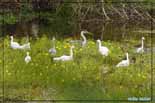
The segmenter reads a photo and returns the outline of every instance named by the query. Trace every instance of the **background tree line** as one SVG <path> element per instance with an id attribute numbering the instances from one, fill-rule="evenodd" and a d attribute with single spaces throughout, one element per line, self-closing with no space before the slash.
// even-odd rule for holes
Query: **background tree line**
<path id="1" fill-rule="evenodd" d="M 137 0 L 82 0 L 50 0 L 52 1 L 46 0 L 1 0 L 0 7 L 0 24 L 5 24 L 6 28 L 9 32 L 13 33 L 20 30 L 16 28 L 21 28 L 23 35 L 31 35 L 29 34 L 37 35 L 39 31 L 43 33 L 48 33 L 52 32 L 56 34 L 69 35 L 75 34 L 79 33 L 81 29 L 87 29 L 98 34 L 103 32 L 104 28 L 107 23 L 116 21 L 118 23 L 123 23 L 127 21 L 129 21 L 133 23 L 138 22 L 140 22 L 147 23 L 151 21 L 155 22 L 154 17 L 154 6 L 151 6 L 151 3 L 154 3 L 154 0 L 139 0 L 142 2 L 140 3 L 134 3 L 135 1 L 138 2 Z M 75 2 L 73 3 L 68 3 L 70 2 Z M 51 27 L 49 28 L 44 28 L 46 27 Z M 152 13 L 152 9 L 153 7 L 153 11 Z M 93 2 L 91 3 L 88 2 Z"/>

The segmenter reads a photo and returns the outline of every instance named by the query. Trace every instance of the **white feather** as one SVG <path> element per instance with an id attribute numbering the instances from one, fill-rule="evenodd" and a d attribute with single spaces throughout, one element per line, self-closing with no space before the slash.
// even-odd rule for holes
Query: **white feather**
<path id="1" fill-rule="evenodd" d="M 13 36 L 9 37 L 11 38 L 11 48 L 14 49 L 19 49 L 20 48 L 20 44 L 16 42 L 13 41 Z"/>
<path id="2" fill-rule="evenodd" d="M 145 38 L 143 37 L 142 36 L 141 43 L 141 47 L 137 48 L 136 52 L 139 53 L 143 53 L 144 51 L 144 42 Z"/>
<path id="3" fill-rule="evenodd" d="M 63 61 L 68 61 L 73 59 L 73 57 L 65 55 L 64 55 L 60 57 L 56 57 L 52 60 L 58 61 L 60 60 Z"/>
<path id="4" fill-rule="evenodd" d="M 109 52 L 109 49 L 107 47 L 103 46 L 101 46 L 101 41 L 99 40 L 96 41 L 99 43 L 99 50 L 100 54 L 104 56 L 108 56 Z"/>
<path id="5" fill-rule="evenodd" d="M 18 43 L 13 41 L 13 36 L 11 36 L 11 48 L 14 49 L 18 49 L 25 50 L 30 49 L 30 43 L 28 43 L 21 45 Z"/>
<path id="6" fill-rule="evenodd" d="M 126 53 L 126 60 L 123 60 L 116 65 L 116 67 L 124 67 L 129 66 L 130 62 L 129 61 L 128 53 Z"/>
<path id="7" fill-rule="evenodd" d="M 55 38 L 53 36 L 52 44 L 53 42 L 53 47 L 49 49 L 49 53 L 53 55 L 55 55 L 57 51 L 56 52 L 55 45 Z"/>
<path id="8" fill-rule="evenodd" d="M 143 53 L 144 51 L 145 50 L 141 47 L 139 48 L 137 48 L 136 52 L 139 53 Z"/>
<path id="9" fill-rule="evenodd" d="M 27 56 L 25 58 L 25 62 L 28 63 L 31 61 L 31 57 L 29 56 L 29 52 L 27 52 Z"/>
<path id="10" fill-rule="evenodd" d="M 70 55 L 69 56 L 65 55 L 58 57 L 53 58 L 54 61 L 68 61 L 73 60 L 73 50 L 74 46 L 73 45 L 70 49 Z"/>
<path id="11" fill-rule="evenodd" d="M 24 44 L 20 46 L 20 49 L 26 50 L 30 49 L 30 43 L 26 43 L 28 44 Z"/>
<path id="12" fill-rule="evenodd" d="M 83 47 L 86 46 L 87 42 L 86 36 L 83 34 L 88 33 L 90 32 L 87 31 L 81 31 L 81 36 L 83 39 L 83 41 L 81 43 Z"/>
<path id="13" fill-rule="evenodd" d="M 53 55 L 57 54 L 56 53 L 56 49 L 55 48 L 51 48 L 50 50 L 49 48 L 49 53 Z"/>

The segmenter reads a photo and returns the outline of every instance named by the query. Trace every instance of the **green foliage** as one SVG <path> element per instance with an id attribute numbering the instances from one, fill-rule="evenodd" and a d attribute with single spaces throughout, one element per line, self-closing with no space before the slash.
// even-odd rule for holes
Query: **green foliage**
<path id="1" fill-rule="evenodd" d="M 29 2 L 23 1 L 26 3 L 19 3 L 20 7 L 20 10 L 16 12 L 12 11 L 14 10 L 8 9 L 10 10 L 5 10 L 5 7 L 3 11 L 7 13 L 4 13 L 4 19 L 2 14 L 1 16 L 0 14 L 0 21 L 3 18 L 6 24 L 14 24 L 18 22 L 19 20 L 26 21 L 30 21 L 34 19 L 35 18 L 39 18 L 47 20 L 47 24 L 49 21 L 49 23 L 53 23 L 53 19 L 56 19 L 57 22 L 60 21 L 60 23 L 58 23 L 59 27 L 61 22 L 61 24 L 65 24 L 61 26 L 69 25 L 64 21 L 68 20 L 72 20 L 76 18 L 73 15 L 73 7 L 69 4 L 71 3 L 66 3 L 62 4 L 57 7 L 57 5 L 54 9 L 57 11 L 52 11 L 52 9 L 50 10 L 42 10 L 44 11 L 40 10 L 39 12 L 35 10 L 34 9 L 32 3 L 27 3 Z M 112 2 L 120 2 L 117 0 L 109 0 L 111 1 L 107 0 L 107 1 L 105 0 L 106 2 L 110 4 Z M 155 0 L 142 0 L 142 1 L 146 2 L 151 3 L 155 2 Z M 148 7 L 144 5 L 147 3 L 145 3 L 141 5 L 145 8 L 149 8 Z M 72 2 L 71 0 L 67 0 L 64 2 Z M 0 22 L 1 25 L 3 23 L 1 22 Z M 131 0 L 128 2 L 132 2 Z M 121 1 L 123 0 L 119 0 Z M 136 0 L 132 0 L 134 1 Z M 141 2 L 141 0 L 139 1 Z M 2 13 L 2 10 L 1 11 Z"/>
<path id="2" fill-rule="evenodd" d="M 155 1 L 155 0 L 142 0 L 149 3 L 154 3 Z"/>
<path id="3" fill-rule="evenodd" d="M 21 7 L 20 12 L 18 16 L 19 16 L 20 21 L 25 21 L 25 22 L 33 20 L 35 18 L 39 17 L 39 13 L 34 11 L 32 7 L 33 6 L 29 4 L 31 3 L 21 3 Z M 15 14 L 15 16 L 16 16 L 16 15 Z"/>
<path id="4" fill-rule="evenodd" d="M 14 24 L 18 22 L 18 17 L 16 16 L 12 13 L 9 14 L 1 15 L 0 16 L 0 24 L 4 24 L 2 23 L 7 24 Z"/>
<path id="5" fill-rule="evenodd" d="M 73 9 L 72 11 L 71 5 L 67 4 L 61 4 L 59 8 L 54 12 L 45 11 L 41 12 L 40 13 L 40 18 L 42 22 L 41 25 L 41 29 L 43 30 L 40 30 L 44 33 L 47 33 L 52 32 L 57 33 L 62 35 L 66 35 L 71 34 L 71 31 L 72 33 L 75 29 L 75 25 L 76 26 L 74 22 L 75 22 L 75 17 L 71 14 L 73 14 Z"/>

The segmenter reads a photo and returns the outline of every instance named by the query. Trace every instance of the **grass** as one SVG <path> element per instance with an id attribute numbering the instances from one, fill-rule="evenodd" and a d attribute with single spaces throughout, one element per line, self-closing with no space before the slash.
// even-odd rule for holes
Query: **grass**
<path id="1" fill-rule="evenodd" d="M 37 40 L 31 40 L 31 47 L 30 54 L 33 60 L 28 64 L 24 63 L 24 59 L 26 55 L 26 51 L 14 50 L 10 48 L 10 42 L 9 37 L 6 37 L 4 41 L 5 48 L 4 51 L 4 62 L 5 94 L 5 98 L 20 99 L 37 99 L 41 100 L 48 99 L 56 99 L 69 100 L 67 99 L 85 100 L 116 99 L 114 100 L 121 99 L 127 100 L 129 96 L 130 97 L 150 97 L 150 71 L 151 73 L 150 57 L 151 55 L 149 53 L 145 54 L 136 54 L 133 45 L 139 42 L 135 40 L 130 40 L 124 43 L 111 41 L 103 41 L 102 43 L 110 49 L 110 54 L 106 57 L 101 56 L 98 51 L 96 41 L 90 39 L 86 47 L 82 48 L 77 44 L 74 50 L 74 60 L 67 62 L 56 62 L 51 59 L 56 56 L 52 56 L 47 52 L 51 46 L 51 41 L 45 36 L 44 36 Z M 67 40 L 56 40 L 56 46 L 57 52 L 56 57 L 65 54 L 69 55 L 69 51 L 70 45 Z M 130 67 L 120 68 L 115 68 L 116 64 L 121 61 L 123 56 L 124 58 L 125 52 L 129 52 L 129 58 L 136 57 L 136 63 L 131 63 Z M 0 51 L 1 58 L 0 63 L 1 67 L 3 64 L 2 60 L 3 56 L 2 57 L 3 49 L 1 44 L 0 47 L 1 53 Z M 23 38 L 20 40 L 15 39 L 23 44 L 26 38 Z"/>

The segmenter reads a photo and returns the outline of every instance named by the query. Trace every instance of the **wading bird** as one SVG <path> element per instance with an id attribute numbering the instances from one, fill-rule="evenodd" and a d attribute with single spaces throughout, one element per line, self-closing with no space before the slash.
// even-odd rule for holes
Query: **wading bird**
<path id="1" fill-rule="evenodd" d="M 11 48 L 14 49 L 20 49 L 20 44 L 16 42 L 13 41 L 13 36 L 10 36 L 11 40 Z"/>
<path id="2" fill-rule="evenodd" d="M 55 55 L 57 51 L 56 52 L 55 45 L 55 37 L 53 37 L 52 41 L 53 47 L 49 49 L 49 53 L 53 55 Z"/>
<path id="3" fill-rule="evenodd" d="M 124 67 L 129 66 L 130 62 L 129 61 L 129 57 L 127 52 L 126 55 L 126 60 L 123 60 L 116 65 L 116 67 Z"/>
<path id="4" fill-rule="evenodd" d="M 28 43 L 21 45 L 18 43 L 13 41 L 13 36 L 10 36 L 11 40 L 11 48 L 15 49 L 19 49 L 24 50 L 30 49 L 30 43 Z"/>
<path id="5" fill-rule="evenodd" d="M 89 33 L 87 34 L 92 34 L 90 32 L 86 31 L 81 31 L 81 33 L 80 34 L 83 40 L 71 40 L 70 43 L 79 43 L 83 46 L 82 47 L 86 46 L 87 42 L 87 39 L 85 35 L 83 34 Z"/>
<path id="6" fill-rule="evenodd" d="M 101 40 L 97 40 L 97 42 L 99 46 L 99 50 L 100 54 L 104 56 L 108 56 L 109 52 L 109 49 L 106 47 L 101 45 Z"/>
<path id="7" fill-rule="evenodd" d="M 25 59 L 26 64 L 30 62 L 31 60 L 31 58 L 28 51 L 26 56 Z"/>
<path id="8" fill-rule="evenodd" d="M 64 55 L 60 57 L 56 57 L 52 59 L 55 61 L 68 61 L 73 60 L 73 52 L 74 46 L 71 46 L 70 49 L 70 55 L 68 55 L 70 56 Z"/>
<path id="9" fill-rule="evenodd" d="M 136 52 L 139 53 L 143 53 L 144 51 L 144 42 L 145 38 L 143 37 L 142 36 L 141 43 L 141 47 L 137 48 Z"/>
<path id="10" fill-rule="evenodd" d="M 85 46 L 87 44 L 87 40 L 84 34 L 86 33 L 90 33 L 87 31 L 81 31 L 81 37 L 83 38 L 82 45 L 83 46 Z"/>

